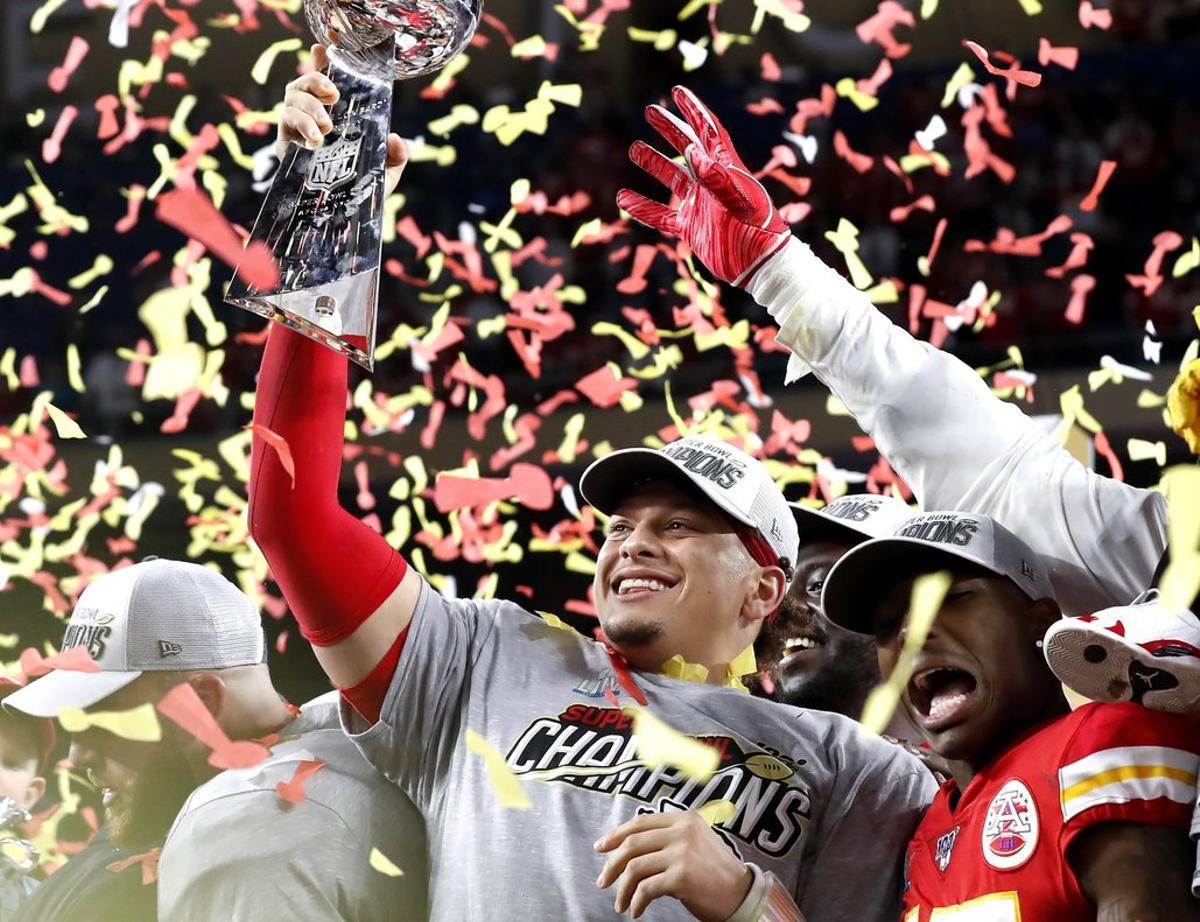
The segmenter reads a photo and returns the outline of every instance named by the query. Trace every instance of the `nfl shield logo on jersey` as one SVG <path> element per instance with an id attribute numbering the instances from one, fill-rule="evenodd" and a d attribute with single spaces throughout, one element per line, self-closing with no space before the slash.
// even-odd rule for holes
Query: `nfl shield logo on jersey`
<path id="1" fill-rule="evenodd" d="M 1036 804 L 1027 786 L 1017 779 L 1012 779 L 1005 784 L 992 800 L 987 812 L 982 835 L 982 849 L 986 862 L 994 868 L 1001 870 L 1013 870 L 1022 866 L 1029 860 L 1037 846 L 1040 825 Z"/>
<path id="2" fill-rule="evenodd" d="M 957 827 L 936 839 L 934 860 L 940 872 L 945 873 L 951 861 L 953 849 L 961 827 Z"/>

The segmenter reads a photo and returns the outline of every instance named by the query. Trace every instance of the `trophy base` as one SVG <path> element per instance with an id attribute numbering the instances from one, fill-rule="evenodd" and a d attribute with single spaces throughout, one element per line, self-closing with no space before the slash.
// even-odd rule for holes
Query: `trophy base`
<path id="1" fill-rule="evenodd" d="M 345 356 L 369 371 L 373 371 L 374 333 L 374 303 L 378 286 L 378 270 L 371 270 L 318 288 L 267 295 L 249 294 L 226 298 L 227 302 L 279 323 Z M 336 329 L 344 325 L 353 330 L 367 330 L 359 333 Z M 371 325 L 366 325 L 367 316 L 373 319 Z M 358 308 L 349 314 L 347 308 Z"/>

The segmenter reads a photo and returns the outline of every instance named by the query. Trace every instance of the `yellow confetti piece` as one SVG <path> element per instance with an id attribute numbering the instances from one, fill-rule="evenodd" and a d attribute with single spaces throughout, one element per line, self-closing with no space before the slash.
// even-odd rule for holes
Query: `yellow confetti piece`
<path id="1" fill-rule="evenodd" d="M 665 766 L 676 768 L 694 782 L 703 783 L 713 775 L 719 765 L 720 755 L 715 748 L 678 732 L 645 709 L 631 706 L 622 710 L 633 719 L 633 734 L 638 755 L 647 766 L 654 768 Z"/>
<path id="2" fill-rule="evenodd" d="M 403 876 L 404 872 L 382 853 L 377 847 L 373 847 L 370 855 L 369 862 L 371 867 L 378 872 L 390 877 L 398 877 Z"/>
<path id="3" fill-rule="evenodd" d="M 851 77 L 846 77 L 837 81 L 835 88 L 838 96 L 849 99 L 861 112 L 869 112 L 879 104 L 879 100 L 875 97 L 861 91 L 855 79 Z"/>
<path id="4" fill-rule="evenodd" d="M 37 128 L 44 124 L 46 117 L 46 111 L 42 108 L 38 108 L 27 113 L 25 119 L 29 128 Z"/>
<path id="5" fill-rule="evenodd" d="M 1200 264 L 1200 239 L 1193 237 L 1191 249 L 1180 256 L 1176 261 L 1173 268 L 1172 274 L 1174 278 L 1179 278 L 1189 273 L 1197 268 Z"/>
<path id="6" fill-rule="evenodd" d="M 1161 441 L 1153 442 L 1136 438 L 1130 438 L 1127 443 L 1127 453 L 1131 461 L 1155 460 L 1160 467 L 1166 464 L 1166 444 Z"/>
<path id="7" fill-rule="evenodd" d="M 78 290 L 88 286 L 98 278 L 111 272 L 114 267 L 113 259 L 105 254 L 97 256 L 91 268 L 71 278 L 68 283 L 70 288 Z"/>
<path id="8" fill-rule="evenodd" d="M 1171 609 L 1180 610 L 1189 608 L 1200 591 L 1200 467 L 1189 465 L 1172 467 L 1163 476 L 1163 485 L 1168 507 L 1168 544 L 1170 552 L 1170 561 L 1159 586 L 1159 592 L 1165 605 Z"/>
<path id="9" fill-rule="evenodd" d="M 824 235 L 844 257 L 853 284 L 860 290 L 870 287 L 874 279 L 858 255 L 859 243 L 858 239 L 859 229 L 847 219 L 841 218 L 835 231 L 828 231 Z"/>
<path id="10" fill-rule="evenodd" d="M 62 707 L 58 713 L 58 720 L 65 732 L 73 734 L 81 733 L 92 727 L 103 729 L 126 740 L 145 742 L 159 742 L 163 736 L 153 703 L 147 703 L 126 711 L 90 713 L 75 707 Z"/>
<path id="11" fill-rule="evenodd" d="M 712 800 L 700 807 L 697 812 L 702 819 L 710 826 L 715 826 L 729 821 L 737 815 L 737 805 L 727 800 Z"/>
<path id="12" fill-rule="evenodd" d="M 786 6 L 779 0 L 755 0 L 756 14 L 750 29 L 752 33 L 757 34 L 760 30 L 765 16 L 771 16 L 779 19 L 783 26 L 791 31 L 798 33 L 806 31 L 811 25 L 811 19 L 807 15 L 793 10 Z"/>
<path id="13" fill-rule="evenodd" d="M 65 439 L 83 439 L 88 438 L 77 422 L 51 403 L 45 403 L 45 409 L 59 437 Z"/>
<path id="14" fill-rule="evenodd" d="M 83 393 L 85 389 L 81 373 L 81 360 L 78 348 L 76 344 L 72 343 L 67 346 L 67 377 L 69 385 L 78 393 Z"/>
<path id="15" fill-rule="evenodd" d="M 46 2 L 31 15 L 29 28 L 31 33 L 36 34 L 40 34 L 43 30 L 50 16 L 64 4 L 67 0 L 46 0 Z"/>
<path id="16" fill-rule="evenodd" d="M 1017 0 L 1027 15 L 1032 16 L 1040 14 L 1043 10 L 1040 0 Z"/>
<path id="17" fill-rule="evenodd" d="M 939 0 L 922 0 L 920 11 L 920 18 L 924 20 L 930 19 L 937 11 Z"/>
<path id="18" fill-rule="evenodd" d="M 675 30 L 671 29 L 660 31 L 655 31 L 629 27 L 627 33 L 632 41 L 652 44 L 657 51 L 667 51 L 674 47 L 679 39 Z"/>
<path id="19" fill-rule="evenodd" d="M 428 124 L 428 129 L 431 133 L 440 137 L 446 137 L 456 128 L 466 125 L 475 125 L 479 123 L 480 117 L 478 110 L 474 107 L 469 105 L 460 104 L 454 106 L 449 114 L 433 121 Z"/>
<path id="20" fill-rule="evenodd" d="M 468 751 L 483 756 L 489 779 L 502 807 L 510 809 L 529 809 L 532 805 L 519 780 L 509 767 L 500 751 L 472 729 L 467 728 L 465 740 Z"/>
<path id="21" fill-rule="evenodd" d="M 1200 453 L 1200 359 L 1194 359 L 1185 364 L 1169 389 L 1166 400 L 1170 427 L 1187 442 L 1189 448 L 1194 452 Z"/>
<path id="22" fill-rule="evenodd" d="M 679 653 L 664 662 L 660 669 L 661 674 L 671 678 L 703 684 L 707 681 L 709 672 L 708 668 L 702 665 L 687 662 Z"/>
<path id="23" fill-rule="evenodd" d="M 543 57 L 547 54 L 548 46 L 544 38 L 540 35 L 535 35 L 515 43 L 510 50 L 511 57 L 519 59 Z"/>
<path id="24" fill-rule="evenodd" d="M 541 611 L 536 612 L 550 627 L 570 632 L 575 631 L 572 627 L 557 616 L 552 613 Z"/>
<path id="25" fill-rule="evenodd" d="M 299 51 L 303 46 L 302 40 L 298 36 L 276 42 L 266 48 L 260 55 L 251 69 L 251 77 L 258 85 L 264 85 L 268 79 L 270 71 L 278 54 Z"/>
<path id="26" fill-rule="evenodd" d="M 975 74 L 971 67 L 965 61 L 958 68 L 947 83 L 941 102 L 941 108 L 948 108 L 956 98 L 960 91 L 975 80 Z"/>
<path id="27" fill-rule="evenodd" d="M 891 675 L 871 692 L 864 707 L 861 723 L 871 732 L 882 733 L 894 715 L 902 694 L 912 676 L 916 661 L 941 606 L 952 579 L 948 571 L 920 576 L 914 581 L 904 646 Z"/>

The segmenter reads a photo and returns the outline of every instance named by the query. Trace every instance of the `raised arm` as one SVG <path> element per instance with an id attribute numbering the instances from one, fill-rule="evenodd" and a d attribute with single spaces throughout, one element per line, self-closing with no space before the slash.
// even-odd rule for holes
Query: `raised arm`
<path id="1" fill-rule="evenodd" d="M 347 359 L 278 323 L 271 328 L 260 372 L 255 403 L 250 485 L 250 531 L 326 673 L 366 719 L 375 720 L 396 664 L 420 592 L 420 579 L 385 539 L 340 506 L 338 496 L 347 396 Z M 317 148 L 332 127 L 324 106 L 337 100 L 337 90 L 324 75 L 313 71 L 288 84 L 278 141 L 280 154 L 292 140 Z M 388 143 L 388 192 L 396 186 L 408 156 L 402 141 L 393 134 Z M 259 435 L 262 428 L 286 440 L 294 460 L 295 479 L 284 469 L 275 450 Z M 315 66 L 324 66 L 324 49 L 314 46 Z"/>
<path id="2" fill-rule="evenodd" d="M 648 120 L 687 161 L 687 169 L 638 142 L 631 151 L 633 160 L 671 189 L 676 199 L 667 207 L 625 190 L 617 202 L 641 222 L 684 239 L 717 277 L 744 287 L 781 325 L 778 340 L 794 352 L 843 402 L 928 509 L 967 509 L 988 514 L 1022 536 L 1049 564 L 1057 597 L 1067 614 L 1082 614 L 1132 598 L 1149 584 L 1165 543 L 1165 507 L 1159 495 L 1130 487 L 1089 471 L 1016 407 L 998 401 L 974 371 L 952 356 L 916 340 L 877 311 L 870 301 L 790 234 L 762 186 L 745 170 L 720 122 L 688 91 L 678 87 L 673 96 L 685 121 L 656 106 L 648 109 Z"/>

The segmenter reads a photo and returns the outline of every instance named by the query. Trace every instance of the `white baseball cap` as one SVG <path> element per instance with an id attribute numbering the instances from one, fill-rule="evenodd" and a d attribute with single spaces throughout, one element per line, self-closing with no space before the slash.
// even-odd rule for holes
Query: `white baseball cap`
<path id="1" fill-rule="evenodd" d="M 846 540 L 854 546 L 868 539 L 891 535 L 900 525 L 914 515 L 914 509 L 896 497 L 876 494 L 853 494 L 840 497 L 819 509 L 797 503 L 789 503 L 796 521 L 801 543 L 830 535 Z"/>
<path id="2" fill-rule="evenodd" d="M 830 571 L 825 582 L 822 597 L 822 609 L 831 621 L 847 629 L 871 634 L 871 619 L 876 604 L 893 576 L 912 576 L 939 566 L 952 567 L 965 561 L 1010 580 L 1032 600 L 1053 598 L 1048 572 L 1043 562 L 1021 539 L 986 515 L 961 512 L 928 512 L 909 517 L 889 536 L 869 540 L 845 554 Z"/>
<path id="3" fill-rule="evenodd" d="M 183 671 L 199 669 L 222 669 L 265 662 L 266 644 L 259 613 L 246 595 L 220 574 L 197 564 L 149 557 L 139 563 L 108 573 L 89 584 L 80 596 L 67 626 L 61 650 L 85 646 L 101 672 L 56 669 L 5 698 L 2 705 L 36 717 L 55 717 L 62 707 L 90 708 L 149 671 Z"/>
<path id="4" fill-rule="evenodd" d="M 798 553 L 798 536 L 795 521 L 782 492 L 761 462 L 727 443 L 705 436 L 689 436 L 667 444 L 662 449 L 632 448 L 614 451 L 592 463 L 582 475 L 578 488 L 586 501 L 604 514 L 611 514 L 623 498 L 637 485 L 658 478 L 685 479 L 735 521 L 755 528 L 771 548 L 790 579 Z"/>

